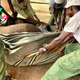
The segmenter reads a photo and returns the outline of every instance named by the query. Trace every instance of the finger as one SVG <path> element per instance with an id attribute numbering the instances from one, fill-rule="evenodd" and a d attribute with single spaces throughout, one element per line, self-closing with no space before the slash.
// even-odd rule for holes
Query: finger
<path id="1" fill-rule="evenodd" d="M 46 44 L 43 44 L 43 46 L 46 46 Z"/>

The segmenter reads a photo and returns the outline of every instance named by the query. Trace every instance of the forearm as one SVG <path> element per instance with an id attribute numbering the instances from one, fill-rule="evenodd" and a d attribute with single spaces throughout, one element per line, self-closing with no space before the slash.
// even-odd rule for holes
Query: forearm
<path id="1" fill-rule="evenodd" d="M 13 6 L 11 2 L 11 0 L 7 0 L 11 11 L 12 11 L 13 16 L 15 16 L 15 14 Z"/>
<path id="2" fill-rule="evenodd" d="M 66 13 L 66 9 L 64 9 L 62 13 L 61 18 L 60 29 L 63 25 L 64 20 L 65 22 Z"/>
<path id="3" fill-rule="evenodd" d="M 51 41 L 47 46 L 44 47 L 48 50 L 50 50 L 55 48 L 57 48 L 55 47 L 60 45 L 61 46 L 71 39 L 73 34 L 69 33 L 64 33 L 64 31 L 63 31 L 60 36 Z"/>
<path id="4" fill-rule="evenodd" d="M 37 19 L 38 19 L 37 15 L 36 14 L 33 16 Z"/>
<path id="5" fill-rule="evenodd" d="M 54 19 L 56 23 L 57 25 L 57 16 L 56 16 L 54 7 L 51 7 L 53 19 Z"/>
<path id="6" fill-rule="evenodd" d="M 53 49 L 60 44 L 63 40 L 62 39 L 61 40 L 59 36 L 58 38 L 56 38 L 53 40 L 46 46 L 45 47 L 48 51 Z"/>
<path id="7" fill-rule="evenodd" d="M 34 16 L 37 21 L 40 22 L 40 21 L 36 14 Z"/>
<path id="8" fill-rule="evenodd" d="M 64 41 L 57 46 L 56 46 L 55 50 L 59 48 L 63 45 L 67 43 L 68 41 L 69 43 L 69 39 L 70 41 L 73 37 L 73 34 L 70 34 Z"/>
<path id="9" fill-rule="evenodd" d="M 3 9 L 5 8 L 2 8 L 2 12 L 8 16 L 8 17 L 12 17 Z"/>

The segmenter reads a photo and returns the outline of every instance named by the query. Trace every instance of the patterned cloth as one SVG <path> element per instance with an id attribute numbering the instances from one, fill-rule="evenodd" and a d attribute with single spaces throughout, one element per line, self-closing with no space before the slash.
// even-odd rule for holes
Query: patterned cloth
<path id="1" fill-rule="evenodd" d="M 58 57 L 62 56 L 62 53 L 53 51 L 52 49 L 52 51 L 48 51 L 44 54 L 40 55 L 34 53 L 38 52 L 39 48 L 42 47 L 43 44 L 46 44 L 50 42 L 51 41 L 60 34 L 59 32 L 47 33 L 42 33 L 44 34 L 37 32 L 39 33 L 33 33 L 25 32 L 23 33 L 8 34 L 3 35 L 2 33 L 0 36 L 2 40 L 7 48 L 8 50 L 9 48 L 9 54 L 6 54 L 6 62 L 11 65 L 13 65 L 18 61 L 21 59 L 22 59 L 26 56 L 25 55 L 31 54 L 29 55 L 34 54 L 35 54 L 35 55 L 28 57 L 27 57 L 18 65 L 21 66 L 25 66 L 34 65 L 38 65 L 54 62 Z"/>

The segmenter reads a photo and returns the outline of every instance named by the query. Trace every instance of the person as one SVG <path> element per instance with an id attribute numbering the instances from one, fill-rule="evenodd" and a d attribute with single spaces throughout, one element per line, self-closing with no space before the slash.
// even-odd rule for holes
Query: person
<path id="1" fill-rule="evenodd" d="M 16 18 L 17 17 L 17 13 L 18 13 L 24 17 L 26 18 L 28 23 L 31 23 L 35 25 L 36 24 L 46 24 L 44 22 L 40 22 L 40 21 L 33 9 L 31 5 L 30 4 L 30 0 L 7 0 L 9 4 L 11 10 L 13 14 L 13 17 Z M 34 20 L 34 18 L 35 18 L 35 19 Z"/>
<path id="2" fill-rule="evenodd" d="M 65 24 L 65 15 L 66 11 L 64 7 L 66 3 L 66 0 L 50 0 L 49 5 L 49 10 L 51 15 L 50 19 L 48 23 L 50 25 L 54 25 L 54 21 L 56 24 L 56 28 L 60 29 L 61 31 L 63 25 L 64 27 Z M 59 21 L 57 19 L 58 17 Z M 60 23 L 60 27 L 59 25 Z"/>
<path id="3" fill-rule="evenodd" d="M 30 0 L 11 0 L 11 2 L 15 11 L 22 15 L 22 16 L 26 18 L 26 19 L 35 17 L 38 22 L 39 20 L 39 19 L 33 10 L 30 4 Z M 10 0 L 7 1 L 10 2 Z M 10 6 L 11 6 L 11 5 L 10 4 Z"/>
<path id="4" fill-rule="evenodd" d="M 79 18 L 80 14 L 80 0 L 67 0 L 67 4 L 65 6 L 66 10 L 67 8 L 67 13 L 69 16 L 70 17 L 71 17 L 69 21 L 65 26 L 63 31 L 61 32 L 60 36 L 51 41 L 49 44 L 45 44 L 44 47 L 39 49 L 39 53 L 41 54 L 46 53 L 44 52 L 48 50 L 48 51 L 53 49 L 60 45 L 64 44 L 65 43 L 71 39 L 73 35 L 73 37 L 79 42 L 75 44 L 74 42 L 71 47 L 68 47 L 68 45 L 66 51 L 65 49 L 66 54 L 67 55 L 63 56 L 56 61 L 52 66 L 45 74 L 42 78 L 41 80 L 64 80 L 75 75 L 80 74 L 80 16 Z"/>

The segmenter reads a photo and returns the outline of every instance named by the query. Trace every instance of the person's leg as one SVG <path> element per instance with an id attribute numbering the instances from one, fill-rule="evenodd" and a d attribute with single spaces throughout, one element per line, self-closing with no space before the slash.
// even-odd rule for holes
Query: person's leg
<path id="1" fill-rule="evenodd" d="M 54 25 L 54 20 L 52 15 L 52 11 L 50 7 L 49 9 L 49 13 L 50 11 L 51 16 L 48 23 L 50 25 Z"/>
<path id="2" fill-rule="evenodd" d="M 59 9 L 58 10 L 58 15 L 59 23 L 61 23 L 61 19 L 63 8 Z M 62 27 L 64 27 L 66 23 L 65 20 L 66 19 L 63 19 L 63 23 Z"/>
<path id="3" fill-rule="evenodd" d="M 50 25 L 54 25 L 54 20 L 52 16 L 51 14 L 51 16 L 48 23 Z"/>
<path id="4" fill-rule="evenodd" d="M 58 59 L 53 65 L 46 73 L 42 78 L 41 80 L 64 80 L 75 75 L 79 74 L 80 72 L 80 49 L 77 50 L 73 52 Z"/>
<path id="5" fill-rule="evenodd" d="M 57 9 L 58 14 L 59 24 L 61 21 L 62 9 Z"/>

